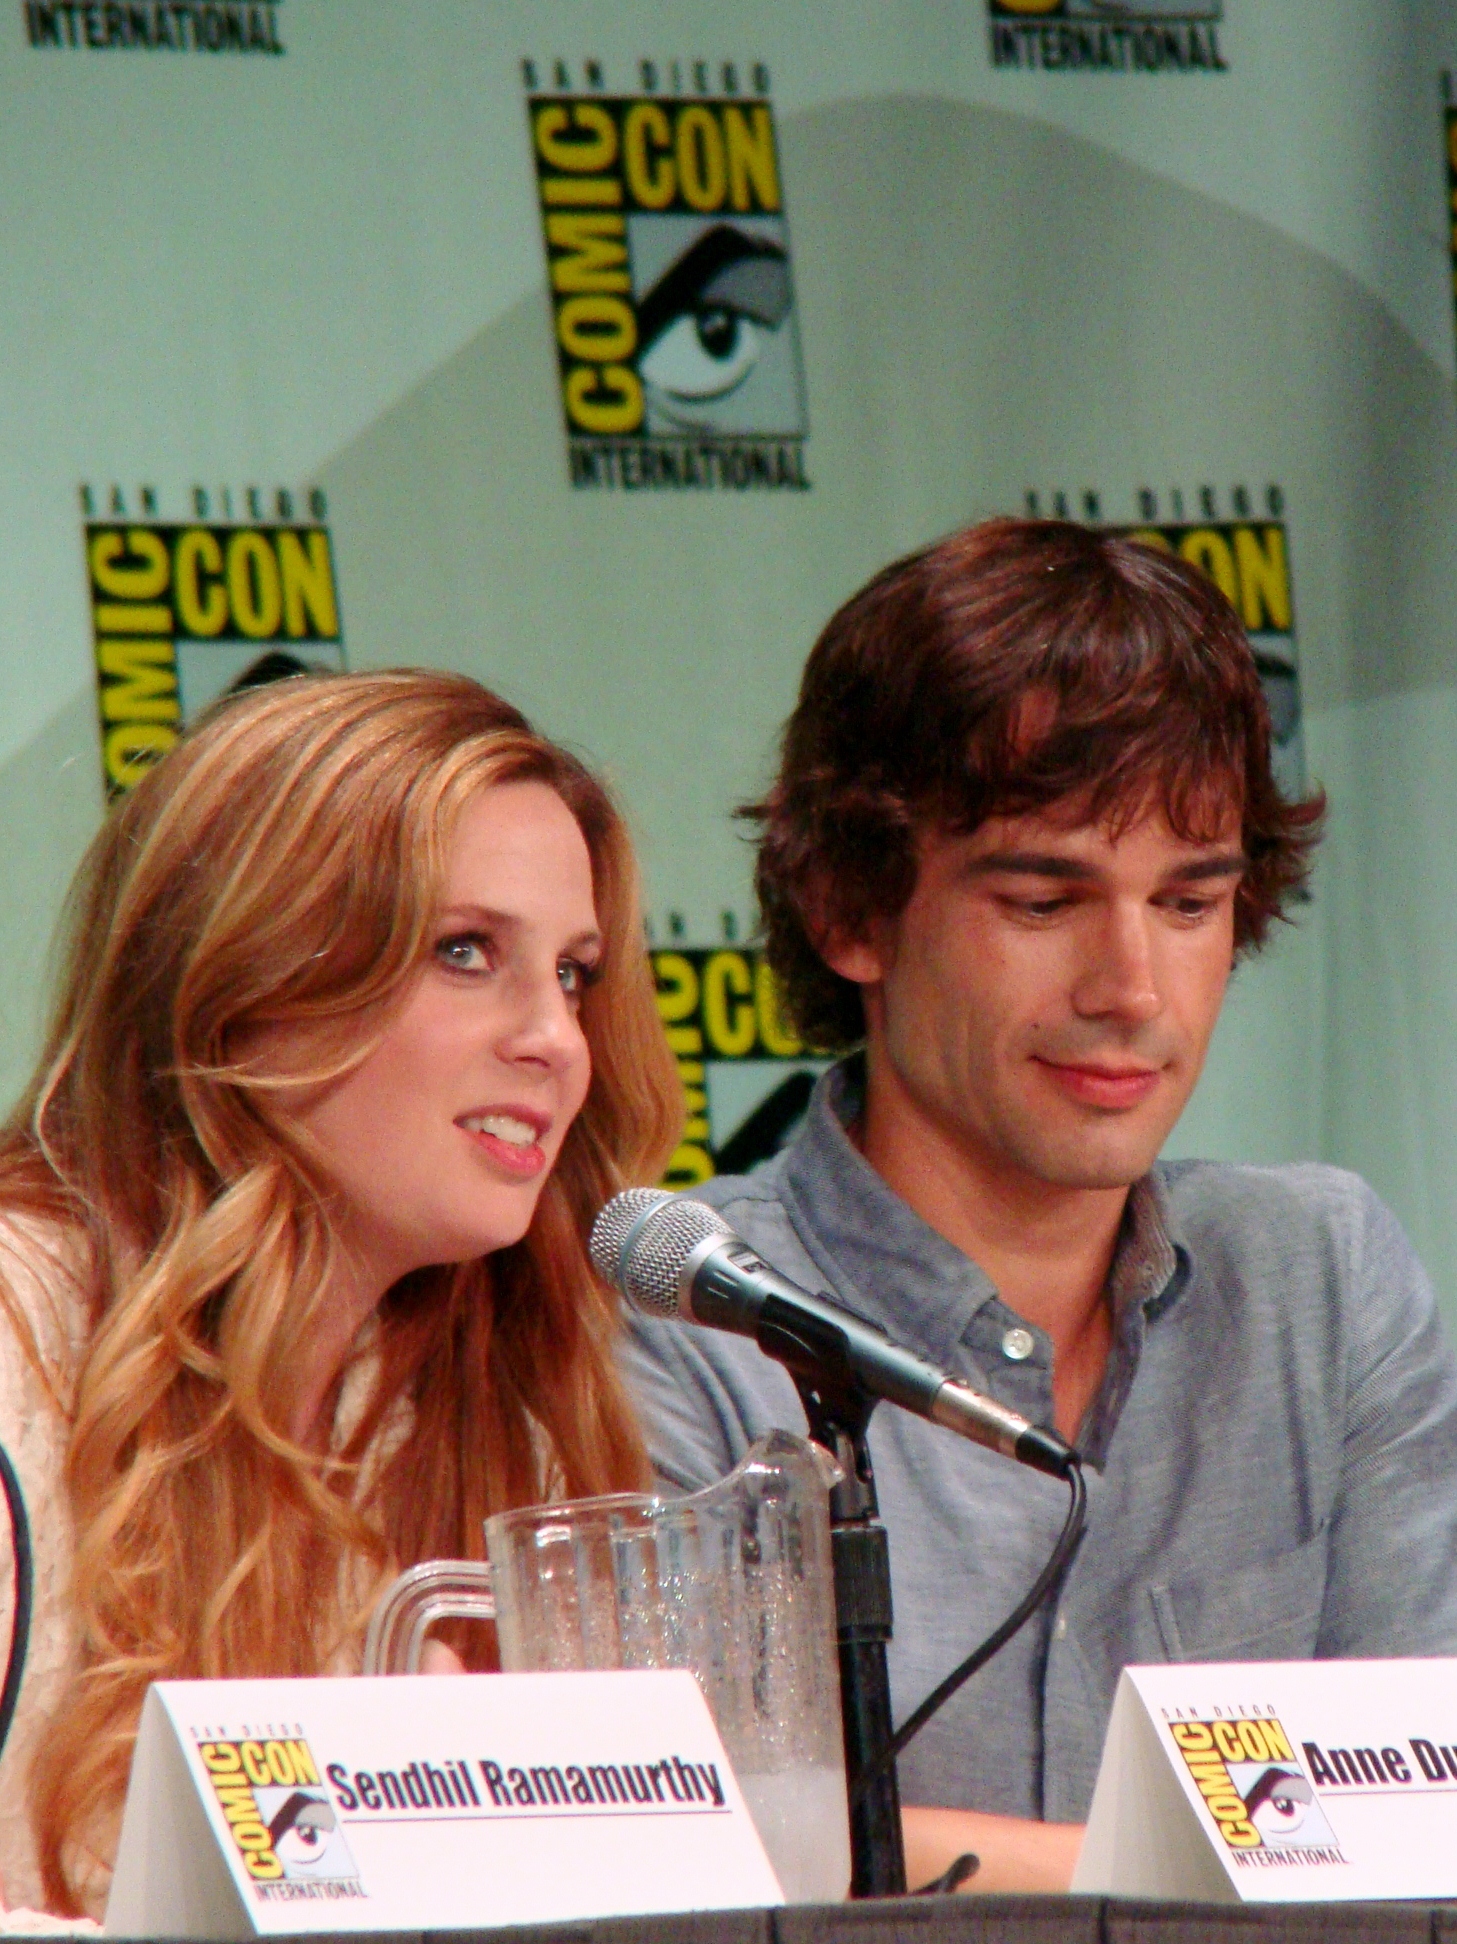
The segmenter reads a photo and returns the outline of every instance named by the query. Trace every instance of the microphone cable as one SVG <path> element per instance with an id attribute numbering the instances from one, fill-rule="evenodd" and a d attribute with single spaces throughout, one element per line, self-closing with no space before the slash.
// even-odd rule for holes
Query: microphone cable
<path id="1" fill-rule="evenodd" d="M 1039 1576 L 1015 1609 L 919 1705 L 878 1753 L 863 1767 L 850 1786 L 849 1799 L 852 1810 L 860 1803 L 869 1787 L 954 1694 L 1016 1635 L 1056 1588 L 1080 1540 L 1086 1517 L 1086 1485 L 1076 1452 L 1067 1473 L 1071 1501 L 1059 1537 Z"/>
<path id="2" fill-rule="evenodd" d="M 796 1376 L 824 1367 L 852 1385 L 870 1408 L 883 1399 L 986 1447 L 1068 1482 L 1071 1502 L 1057 1542 L 1032 1587 L 1004 1621 L 940 1683 L 854 1778 L 849 1792 L 852 1807 L 935 1713 L 1022 1628 L 1055 1588 L 1078 1544 L 1086 1519 L 1086 1486 L 1078 1453 L 1058 1437 L 975 1392 L 854 1317 L 828 1297 L 818 1297 L 773 1272 L 709 1205 L 659 1189 L 622 1190 L 598 1212 L 590 1236 L 590 1256 L 597 1274 L 645 1315 L 678 1319 L 747 1336 Z M 707 1299 L 701 1314 L 695 1298 Z"/>
<path id="3" fill-rule="evenodd" d="M 33 1608 L 33 1559 L 30 1526 L 18 1476 L 8 1452 L 0 1444 L 0 1487 L 4 1494 L 12 1528 L 14 1604 L 11 1633 L 3 1683 L 0 1687 L 0 1755 L 6 1746 L 16 1711 L 26 1663 Z"/>

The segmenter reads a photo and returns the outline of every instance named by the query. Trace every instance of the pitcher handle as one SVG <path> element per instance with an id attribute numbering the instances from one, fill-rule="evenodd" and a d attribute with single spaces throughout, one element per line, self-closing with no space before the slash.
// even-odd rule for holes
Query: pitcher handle
<path id="1" fill-rule="evenodd" d="M 437 1622 L 447 1619 L 496 1619 L 496 1608 L 491 1586 L 491 1568 L 485 1561 L 435 1560 L 422 1563 L 401 1574 L 381 1598 L 370 1620 L 365 1641 L 362 1672 L 367 1675 L 419 1674 L 426 1635 Z"/>

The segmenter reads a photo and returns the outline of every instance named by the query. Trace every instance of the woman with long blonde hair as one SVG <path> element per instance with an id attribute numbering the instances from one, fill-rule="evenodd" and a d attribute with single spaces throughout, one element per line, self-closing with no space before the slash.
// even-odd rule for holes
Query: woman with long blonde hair
<path id="1" fill-rule="evenodd" d="M 0 1771 L 0 1871 L 7 1900 L 74 1914 L 102 1903 L 141 1701 L 153 1679 L 349 1671 L 373 1600 L 393 1573 L 427 1556 L 482 1556 L 482 1519 L 504 1507 L 645 1483 L 644 1450 L 612 1364 L 616 1309 L 591 1276 L 583 1240 L 595 1210 L 624 1183 L 654 1178 L 674 1140 L 682 1096 L 656 1015 L 642 940 L 635 869 L 622 822 L 596 779 L 500 700 L 464 677 L 403 672 L 292 680 L 227 702 L 149 774 L 100 831 L 71 895 L 68 956 L 40 1071 L 0 1138 L 0 1438 L 15 1460 L 34 1528 L 36 1595 L 26 1680 Z"/>

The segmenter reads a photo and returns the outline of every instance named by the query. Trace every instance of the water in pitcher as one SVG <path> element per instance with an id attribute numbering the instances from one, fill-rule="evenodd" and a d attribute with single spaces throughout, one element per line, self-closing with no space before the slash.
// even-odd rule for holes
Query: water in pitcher
<path id="1" fill-rule="evenodd" d="M 418 1672 L 425 1633 L 440 1619 L 495 1617 L 502 1669 L 545 1673 L 583 1669 L 688 1668 L 700 1684 L 770 1860 L 789 1902 L 836 1901 L 847 1893 L 850 1865 L 825 1458 L 800 1438 L 775 1430 L 756 1442 L 726 1480 L 682 1499 L 633 1493 L 494 1514 L 484 1527 L 490 1563 L 439 1561 L 414 1567 L 386 1594 L 371 1622 L 364 1663 L 370 1672 Z"/>
<path id="2" fill-rule="evenodd" d="M 851 1872 L 846 1788 L 843 1766 L 827 1768 L 794 1768 L 768 1774 L 739 1774 L 739 1785 L 761 1839 L 788 1903 L 832 1903 L 847 1896 Z"/>

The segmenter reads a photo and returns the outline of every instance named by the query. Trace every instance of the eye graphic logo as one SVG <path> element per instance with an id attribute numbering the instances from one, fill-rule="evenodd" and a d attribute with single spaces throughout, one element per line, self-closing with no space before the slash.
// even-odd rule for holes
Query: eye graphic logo
<path id="1" fill-rule="evenodd" d="M 787 250 L 773 236 L 719 222 L 707 230 L 690 221 L 659 218 L 637 223 L 639 260 L 650 266 L 661 251 L 687 244 L 640 299 L 637 309 L 642 348 L 639 361 L 649 431 L 781 433 L 798 437 L 803 428 L 791 336 L 782 329 L 793 305 Z"/>
<path id="2" fill-rule="evenodd" d="M 299 1790 L 256 1789 L 255 1794 L 261 1812 L 267 1815 L 273 1850 L 281 1864 L 284 1878 L 291 1881 L 314 1881 L 355 1877 L 359 1874 L 339 1826 L 335 1810 L 322 1794 Z"/>
<path id="3" fill-rule="evenodd" d="M 1222 1838 L 1230 1850 L 1241 1856 L 1261 1851 L 1302 1852 L 1309 1861 L 1342 1861 L 1339 1843 L 1279 1720 L 1267 1717 L 1258 1719 L 1185 1720 L 1168 1723 L 1169 1731 Z"/>
<path id="4" fill-rule="evenodd" d="M 765 99 L 530 95 L 528 110 L 546 252 L 572 484 L 579 488 L 805 488 L 803 444 L 808 429 L 788 235 L 771 104 Z"/>
<path id="5" fill-rule="evenodd" d="M 1314 1790 L 1298 1768 L 1235 1764 L 1229 1767 L 1230 1778 L 1243 1797 L 1249 1819 L 1267 1844 L 1291 1847 L 1307 1847 L 1315 1832 L 1307 1826 L 1312 1822 L 1328 1830 L 1315 1803 Z"/>

